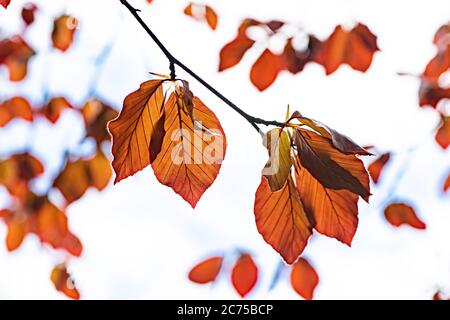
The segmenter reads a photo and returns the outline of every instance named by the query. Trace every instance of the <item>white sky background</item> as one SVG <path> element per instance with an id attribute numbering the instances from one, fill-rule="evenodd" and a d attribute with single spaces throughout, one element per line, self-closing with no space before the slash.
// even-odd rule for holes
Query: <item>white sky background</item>
<path id="1" fill-rule="evenodd" d="M 418 108 L 418 79 L 395 75 L 400 71 L 418 74 L 435 52 L 431 39 L 438 27 L 450 19 L 450 4 L 448 0 L 420 1 L 310 1 L 288 0 L 207 1 L 220 14 L 217 32 L 182 15 L 186 0 L 157 0 L 150 7 L 144 0 L 129 0 L 136 7 L 143 9 L 142 16 L 171 52 L 249 113 L 263 118 L 283 120 L 286 104 L 350 136 L 362 145 L 374 144 L 381 150 L 398 150 L 402 152 L 386 169 L 381 188 L 374 188 L 370 206 L 360 202 L 360 224 L 351 248 L 324 236 L 315 235 L 304 252 L 321 276 L 315 299 L 343 298 L 429 299 L 438 288 L 450 294 L 450 209 L 449 198 L 440 193 L 442 181 L 449 168 L 450 153 L 440 151 L 431 135 L 439 119 L 435 112 Z M 280 256 L 257 233 L 253 212 L 254 196 L 267 155 L 258 136 L 249 124 L 191 78 L 191 89 L 219 116 L 228 138 L 227 155 L 217 180 L 203 196 L 195 211 L 170 189 L 158 183 L 150 168 L 100 193 L 92 191 L 68 210 L 70 226 L 85 246 L 82 258 L 71 260 L 69 266 L 84 299 L 153 298 L 238 298 L 226 274 L 213 286 L 198 286 L 187 281 L 187 272 L 198 261 L 215 253 L 242 248 L 252 252 L 261 271 L 258 285 L 248 298 L 299 298 L 289 286 L 286 275 L 270 293 L 268 288 Z M 41 1 L 36 1 L 41 8 L 36 25 L 29 30 L 28 39 L 41 52 L 48 50 L 52 18 L 66 11 L 79 18 L 81 23 L 74 46 L 68 54 L 51 53 L 33 60 L 27 80 L 17 85 L 8 84 L 6 70 L 0 70 L 0 97 L 5 98 L 14 94 L 24 94 L 37 104 L 42 102 L 42 85 L 47 83 L 51 93 L 66 95 L 81 104 L 93 72 L 92 61 L 109 41 L 115 38 L 114 48 L 105 66 L 98 87 L 98 94 L 117 107 L 121 106 L 123 98 L 149 77 L 148 71 L 167 73 L 167 61 L 118 0 Z M 329 35 L 336 24 L 350 25 L 356 21 L 364 22 L 377 35 L 381 49 L 367 73 L 359 73 L 345 66 L 327 78 L 321 66 L 310 64 L 297 77 L 284 72 L 269 89 L 260 94 L 248 80 L 250 65 L 264 48 L 252 50 L 238 66 L 221 74 L 217 73 L 218 55 L 222 46 L 234 37 L 239 24 L 246 16 L 262 20 L 279 19 L 297 24 L 323 38 Z M 65 257 L 40 246 L 36 237 L 29 235 L 19 251 L 8 254 L 2 240 L 0 247 L 0 298 L 63 298 L 53 287 L 49 279 L 51 268 Z M 67 111 L 54 129 L 41 120 L 32 132 L 27 132 L 28 125 L 18 122 L 0 131 L 0 156 L 5 156 L 11 151 L 31 146 L 35 154 L 48 165 L 49 177 L 58 168 L 61 154 L 67 143 L 75 147 L 80 136 L 80 119 Z M 385 223 L 380 206 L 399 169 L 411 158 L 409 170 L 399 184 L 395 199 L 411 201 L 427 225 L 427 231 L 417 231 L 407 227 L 396 229 Z M 7 11 L 0 9 L 0 31 L 4 36 L 21 30 L 17 13 L 25 1 L 15 0 Z M 0 223 L 0 240 L 6 235 L 6 227 Z M 7 204 L 4 192 L 0 196 L 0 207 Z M 405 152 L 416 145 L 414 153 Z M 46 188 L 43 181 L 37 188 Z M 280 46 L 273 42 L 274 51 Z M 90 150 L 88 145 L 80 153 Z"/>

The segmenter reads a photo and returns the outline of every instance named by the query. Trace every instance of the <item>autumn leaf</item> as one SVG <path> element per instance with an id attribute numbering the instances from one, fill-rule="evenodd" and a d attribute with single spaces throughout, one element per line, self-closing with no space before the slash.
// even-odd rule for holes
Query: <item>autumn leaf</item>
<path id="1" fill-rule="evenodd" d="M 297 187 L 302 202 L 306 211 L 310 216 L 310 220 L 313 226 L 319 233 L 336 239 L 350 246 L 357 229 L 358 223 L 358 195 L 346 190 L 337 190 L 325 187 L 307 170 L 300 167 L 297 161 L 296 166 L 296 177 Z"/>
<path id="2" fill-rule="evenodd" d="M 18 206 L 8 210 L 8 214 L 3 218 L 8 228 L 6 240 L 7 247 L 9 251 L 16 250 L 20 245 L 27 234 L 32 233 L 36 234 L 42 242 L 47 244 L 56 249 L 63 249 L 75 256 L 80 256 L 82 251 L 82 245 L 79 239 L 75 235 L 70 232 L 66 215 L 45 196 L 39 196 L 30 191 L 26 196 L 21 199 Z"/>
<path id="3" fill-rule="evenodd" d="M 384 211 L 385 217 L 388 222 L 393 226 L 398 227 L 404 224 L 410 225 L 412 227 L 418 229 L 425 229 L 426 227 L 425 223 L 418 218 L 416 213 L 414 209 L 410 206 L 406 204 L 402 203 L 394 203 L 387 206 Z"/>
<path id="4" fill-rule="evenodd" d="M 30 181 L 44 173 L 44 165 L 34 156 L 28 153 L 21 153 L 13 155 L 6 159 L 0 161 L 0 184 L 4 186 L 10 194 L 20 199 L 24 199 L 28 194 Z"/>
<path id="5" fill-rule="evenodd" d="M 51 280 L 54 285 L 56 290 L 63 293 L 63 294 L 72 299 L 78 300 L 80 299 L 80 295 L 71 276 L 68 272 L 65 264 L 61 264 L 54 267 L 51 273 Z"/>
<path id="6" fill-rule="evenodd" d="M 450 173 L 445 180 L 442 188 L 443 192 L 447 192 L 450 188 Z"/>
<path id="7" fill-rule="evenodd" d="M 316 60 L 316 52 L 322 43 L 313 35 L 308 35 L 308 46 L 303 50 L 297 50 L 294 46 L 293 42 L 294 38 L 292 37 L 287 39 L 282 55 L 283 60 L 284 58 L 284 68 L 293 74 L 296 74 L 302 71 L 306 65 L 308 63 Z"/>
<path id="8" fill-rule="evenodd" d="M 26 3 L 22 9 L 21 15 L 24 22 L 26 26 L 28 26 L 32 24 L 34 22 L 35 18 L 35 14 L 38 9 L 38 8 L 35 4 L 31 3 Z"/>
<path id="9" fill-rule="evenodd" d="M 187 7 L 184 10 L 184 14 L 191 17 L 196 20 L 199 21 L 206 21 L 209 26 L 213 31 L 217 28 L 218 21 L 218 17 L 215 11 L 210 7 L 211 6 L 194 3 L 189 3 Z"/>
<path id="10" fill-rule="evenodd" d="M 258 279 L 258 269 L 255 263 L 250 255 L 245 253 L 240 255 L 233 268 L 231 276 L 232 283 L 234 287 L 241 297 L 245 297 L 254 287 Z"/>
<path id="11" fill-rule="evenodd" d="M 84 120 L 86 131 L 87 136 L 92 138 L 96 141 L 97 145 L 101 145 L 105 141 L 110 141 L 111 137 L 107 129 L 107 124 L 118 116 L 118 112 L 110 106 L 103 102 L 96 99 L 90 99 L 83 107 L 81 110 L 82 115 Z"/>
<path id="12" fill-rule="evenodd" d="M 164 107 L 165 99 L 163 88 L 164 80 L 152 80 L 142 83 L 140 88 L 126 97 L 124 101 L 123 108 L 118 117 L 109 123 L 109 130 L 112 136 L 112 151 L 114 158 L 112 165 L 116 173 L 115 184 L 123 179 L 133 175 L 150 164 L 150 157 L 149 153 L 150 141 L 156 124 L 161 116 L 161 111 Z"/>
<path id="13" fill-rule="evenodd" d="M 108 184 L 112 176 L 112 172 L 109 161 L 103 153 L 99 150 L 95 156 L 89 159 L 81 159 L 74 161 L 68 161 L 65 167 L 55 180 L 54 185 L 62 193 L 68 204 L 72 203 L 82 197 L 88 189 L 92 187 L 97 189 L 98 191 L 102 191 Z"/>
<path id="14" fill-rule="evenodd" d="M 160 183 L 170 187 L 194 207 L 202 195 L 215 179 L 218 173 L 226 151 L 226 139 L 222 128 L 214 113 L 205 106 L 198 98 L 193 96 L 186 81 L 173 84 L 173 91 L 166 100 L 168 92 L 164 93 L 163 86 L 164 80 L 151 80 L 142 84 L 139 90 L 129 95 L 125 100 L 123 109 L 118 118 L 109 123 L 109 129 L 113 137 L 113 167 L 116 173 L 115 183 L 143 169 L 151 163 L 155 174 Z M 160 120 L 164 123 L 162 127 Z"/>
<path id="15" fill-rule="evenodd" d="M 0 41 L 0 65 L 5 65 L 9 70 L 9 80 L 16 82 L 20 81 L 24 79 L 27 73 L 29 59 L 36 54 L 34 50 L 29 46 L 21 36 L 16 36 L 9 39 L 5 39 Z"/>
<path id="16" fill-rule="evenodd" d="M 11 121 L 14 119 L 21 119 L 29 122 L 33 121 L 33 111 L 31 106 L 25 98 L 21 97 L 14 97 L 7 100 L 0 104 L 0 127 L 4 127 Z"/>
<path id="17" fill-rule="evenodd" d="M 438 51 L 434 57 L 427 64 L 423 73 L 423 76 L 429 80 L 437 81 L 443 73 L 444 74 L 450 67 L 450 41 L 445 41 L 447 42 L 442 44 L 438 47 Z"/>
<path id="18" fill-rule="evenodd" d="M 450 116 L 442 116 L 441 124 L 436 133 L 435 138 L 436 141 L 444 150 L 447 149 L 450 144 Z"/>
<path id="19" fill-rule="evenodd" d="M 270 187 L 267 178 L 263 176 L 260 184 L 256 192 L 254 208 L 256 223 L 259 232 L 267 243 L 271 245 L 282 257 L 288 264 L 293 264 L 303 251 L 312 232 L 312 227 L 297 190 L 291 177 L 287 179 L 284 186 L 280 190 L 273 192 Z"/>
<path id="20" fill-rule="evenodd" d="M 198 264 L 190 271 L 188 276 L 189 280 L 196 283 L 203 284 L 214 282 L 220 271 L 222 267 L 223 257 L 216 256 L 207 259 L 203 261 Z"/>
<path id="21" fill-rule="evenodd" d="M 290 279 L 292 288 L 302 297 L 307 300 L 312 300 L 314 295 L 315 288 L 316 288 L 319 282 L 319 276 L 315 270 L 308 261 L 304 258 L 300 258 L 292 267 Z"/>
<path id="22" fill-rule="evenodd" d="M 75 18 L 68 15 L 63 15 L 55 19 L 52 34 L 52 39 L 53 47 L 63 52 L 68 50 L 72 44 L 74 37 L 75 32 L 77 28 L 78 21 Z"/>
<path id="23" fill-rule="evenodd" d="M 324 66 L 327 75 L 329 75 L 336 71 L 341 64 L 347 64 L 354 69 L 363 72 L 367 71 L 370 66 L 371 65 L 374 53 L 379 50 L 377 43 L 377 38 L 369 29 L 366 25 L 359 23 L 350 30 L 345 30 L 342 25 L 337 26 L 327 40 L 324 41 L 316 53 L 316 61 Z"/>
<path id="24" fill-rule="evenodd" d="M 0 0 L 0 4 L 6 9 L 9 5 L 11 1 L 12 0 Z"/>
<path id="25" fill-rule="evenodd" d="M 298 158 L 302 166 L 312 174 L 324 187 L 337 190 L 342 189 L 348 190 L 360 196 L 367 201 L 370 195 L 369 178 L 362 162 L 352 154 L 346 154 L 341 152 L 335 148 L 330 140 L 311 131 L 298 128 L 295 132 L 295 136 L 294 140 L 297 148 Z"/>
<path id="26" fill-rule="evenodd" d="M 378 183 L 380 177 L 386 164 L 389 162 L 390 158 L 390 153 L 384 153 L 374 161 L 368 166 L 368 171 L 373 180 L 375 184 Z"/>
<path id="27" fill-rule="evenodd" d="M 67 109 L 72 109 L 73 107 L 67 99 L 63 97 L 54 97 L 47 102 L 40 111 L 40 113 L 46 117 L 51 123 L 55 124 L 59 119 L 63 111 Z"/>
<path id="28" fill-rule="evenodd" d="M 261 55 L 256 61 L 253 65 L 250 72 L 250 79 L 253 84 L 260 91 L 267 89 L 276 79 L 278 75 L 285 67 L 285 62 L 283 56 L 275 54 L 268 49 L 265 49 Z"/>
<path id="29" fill-rule="evenodd" d="M 446 99 L 450 99 L 450 88 L 442 88 L 437 82 L 424 79 L 422 79 L 421 84 L 419 90 L 419 104 L 421 107 L 430 106 L 436 109 L 440 101 Z"/>

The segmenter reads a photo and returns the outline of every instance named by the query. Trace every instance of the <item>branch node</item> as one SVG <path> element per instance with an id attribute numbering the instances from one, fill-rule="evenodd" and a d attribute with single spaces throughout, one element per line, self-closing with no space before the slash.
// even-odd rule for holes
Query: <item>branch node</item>
<path id="1" fill-rule="evenodd" d="M 170 61 L 170 67 L 169 65 L 170 71 L 170 75 L 171 81 L 175 81 L 176 79 L 175 63 L 174 62 L 171 58 Z"/>

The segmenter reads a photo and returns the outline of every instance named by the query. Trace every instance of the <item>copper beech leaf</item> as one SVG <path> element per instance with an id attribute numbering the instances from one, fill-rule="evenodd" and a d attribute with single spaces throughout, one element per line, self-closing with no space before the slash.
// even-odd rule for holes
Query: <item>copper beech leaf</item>
<path id="1" fill-rule="evenodd" d="M 334 72 L 343 64 L 347 64 L 354 69 L 363 72 L 367 71 L 370 66 L 371 65 L 374 53 L 378 51 L 377 38 L 369 29 L 366 25 L 359 23 L 350 30 L 345 30 L 343 26 L 340 25 L 336 27 L 332 34 L 322 43 L 316 54 L 317 62 L 324 66 L 327 75 L 328 75 Z"/>
<path id="2" fill-rule="evenodd" d="M 296 181 L 301 200 L 304 206 L 306 211 L 310 214 L 313 227 L 321 234 L 334 238 L 350 246 L 357 229 L 358 223 L 358 195 L 346 190 L 336 190 L 327 188 L 311 175 L 306 169 L 302 168 L 297 164 L 296 173 Z"/>
<path id="3" fill-rule="evenodd" d="M 254 208 L 256 223 L 259 232 L 267 243 L 271 245 L 282 257 L 288 264 L 294 263 L 303 251 L 312 233 L 312 227 L 306 211 L 292 179 L 290 176 L 280 190 L 273 192 L 270 187 L 267 178 L 263 176 L 260 184 L 256 192 Z"/>
<path id="4" fill-rule="evenodd" d="M 436 142 L 440 145 L 443 150 L 447 149 L 450 144 L 450 116 L 443 116 L 441 122 L 440 126 L 437 131 L 435 137 Z"/>
<path id="5" fill-rule="evenodd" d="M 52 39 L 53 47 L 63 52 L 65 52 L 69 49 L 73 42 L 74 38 L 75 32 L 77 28 L 78 21 L 74 17 L 67 15 L 63 15 L 55 19 L 52 34 Z"/>
<path id="6" fill-rule="evenodd" d="M 445 88 L 441 87 L 437 81 L 431 81 L 423 77 L 419 90 L 419 105 L 422 107 L 429 106 L 433 108 L 437 108 L 441 100 L 450 99 L 450 88 Z"/>
<path id="7" fill-rule="evenodd" d="M 55 180 L 54 187 L 60 190 L 67 202 L 69 204 L 81 198 L 89 188 L 93 187 L 100 191 L 101 191 L 107 186 L 110 181 L 112 176 L 112 172 L 108 158 L 99 150 L 98 153 L 89 159 L 81 159 L 74 161 L 69 160 L 60 174 Z"/>
<path id="8" fill-rule="evenodd" d="M 31 106 L 25 98 L 21 97 L 14 97 L 5 101 L 0 104 L 0 127 L 4 127 L 11 121 L 14 119 L 21 119 L 29 122 L 33 121 L 33 111 Z"/>
<path id="9" fill-rule="evenodd" d="M 237 260 L 232 270 L 231 277 L 232 283 L 234 287 L 241 297 L 245 297 L 254 287 L 257 282 L 258 278 L 258 268 L 255 263 L 253 259 L 249 254 L 243 253 Z"/>
<path id="10" fill-rule="evenodd" d="M 308 260 L 304 258 L 300 258 L 292 267 L 290 278 L 291 285 L 294 290 L 302 297 L 307 300 L 312 300 L 314 295 L 315 288 L 316 288 L 319 282 L 319 276 L 315 270 L 308 261 Z"/>
<path id="11" fill-rule="evenodd" d="M 47 120 L 54 124 L 58 121 L 61 116 L 62 112 L 67 109 L 72 109 L 73 107 L 69 101 L 66 98 L 62 97 L 55 97 L 51 99 L 41 108 L 40 112 Z"/>
<path id="12" fill-rule="evenodd" d="M 223 257 L 216 256 L 207 259 L 201 262 L 192 268 L 192 269 L 189 273 L 188 277 L 190 281 L 201 284 L 205 284 L 207 283 L 214 282 L 220 271 L 222 267 Z"/>
<path id="13" fill-rule="evenodd" d="M 442 188 L 443 192 L 447 192 L 450 188 L 450 173 L 445 180 L 443 185 Z"/>
<path id="14" fill-rule="evenodd" d="M 26 235 L 30 233 L 36 234 L 41 241 L 56 249 L 63 249 L 75 256 L 80 256 L 82 251 L 82 245 L 79 239 L 69 230 L 67 218 L 64 212 L 55 205 L 45 196 L 38 196 L 30 191 L 26 196 L 21 199 L 19 205 L 13 209 L 9 209 L 7 215 L 3 217 L 8 229 L 6 240 L 7 247 L 9 251 L 16 250 L 21 244 Z"/>
<path id="15" fill-rule="evenodd" d="M 118 118 L 109 123 L 109 129 L 113 137 L 113 167 L 116 173 L 116 183 L 151 164 L 157 178 L 161 183 L 170 187 L 194 207 L 202 195 L 215 179 L 220 169 L 226 150 L 226 138 L 218 119 L 190 90 L 186 81 L 172 83 L 173 90 L 164 92 L 163 85 L 166 80 L 151 80 L 142 84 L 139 90 L 129 95 L 125 100 L 123 109 Z"/>
<path id="16" fill-rule="evenodd" d="M 390 159 L 390 153 L 385 153 L 380 156 L 368 166 L 368 171 L 373 180 L 375 184 L 378 183 L 379 180 L 385 166 L 389 161 Z"/>
<path id="17" fill-rule="evenodd" d="M 61 264 L 54 267 L 51 273 L 50 278 L 56 290 L 61 292 L 68 297 L 75 300 L 80 300 L 80 295 L 71 276 L 68 272 L 66 264 Z"/>
<path id="18" fill-rule="evenodd" d="M 421 220 L 420 220 L 415 211 L 412 207 L 404 203 L 392 203 L 385 208 L 384 213 L 386 219 L 392 226 L 398 227 L 405 224 L 417 229 L 426 229 L 426 224 Z"/>
<path id="19" fill-rule="evenodd" d="M 33 57 L 36 53 L 26 42 L 21 36 L 15 36 L 8 39 L 0 40 L 0 65 L 4 65 L 8 68 L 9 72 L 9 80 L 16 82 L 20 81 L 24 79 L 27 73 L 28 67 L 28 63 L 31 57 Z"/>
<path id="20" fill-rule="evenodd" d="M 212 30 L 216 30 L 218 22 L 218 17 L 215 11 L 211 7 L 207 5 L 203 5 L 195 3 L 190 3 L 186 6 L 184 10 L 184 14 L 191 17 L 196 20 L 199 21 L 205 21 L 209 26 Z"/>
<path id="21" fill-rule="evenodd" d="M 262 91 L 266 89 L 271 86 L 278 76 L 279 72 L 283 70 L 285 66 L 285 62 L 282 56 L 275 54 L 271 51 L 269 49 L 265 49 L 259 58 L 255 62 L 252 67 L 250 73 L 250 80 L 255 86 L 258 90 Z"/>
<path id="22" fill-rule="evenodd" d="M 12 0 L 0 0 L 0 4 L 6 9 L 9 5 L 11 1 Z"/>
<path id="23" fill-rule="evenodd" d="M 34 22 L 35 18 L 35 14 L 38 9 L 38 8 L 35 4 L 31 3 L 26 3 L 22 9 L 21 15 L 24 22 L 26 26 L 29 26 Z"/>
<path id="24" fill-rule="evenodd" d="M 85 125 L 86 133 L 87 137 L 93 138 L 96 142 L 99 147 L 104 141 L 110 141 L 111 137 L 107 129 L 107 126 L 110 121 L 114 119 L 118 116 L 118 112 L 107 104 L 99 100 L 95 99 L 89 99 L 85 104 L 80 111 L 83 117 Z"/>
<path id="25" fill-rule="evenodd" d="M 269 159 L 265 169 L 270 170 L 270 174 L 265 175 L 268 181 L 272 191 L 276 191 L 282 188 L 291 173 L 292 162 L 291 157 L 291 143 L 288 134 L 282 129 L 277 128 L 268 132 L 264 142 L 269 153 Z"/>
<path id="26" fill-rule="evenodd" d="M 369 178 L 362 162 L 352 154 L 344 154 L 335 148 L 330 140 L 311 131 L 298 128 L 295 132 L 295 143 L 297 147 L 298 157 L 302 166 L 305 168 L 325 187 L 333 189 L 346 189 L 360 196 L 367 201 L 370 195 Z"/>

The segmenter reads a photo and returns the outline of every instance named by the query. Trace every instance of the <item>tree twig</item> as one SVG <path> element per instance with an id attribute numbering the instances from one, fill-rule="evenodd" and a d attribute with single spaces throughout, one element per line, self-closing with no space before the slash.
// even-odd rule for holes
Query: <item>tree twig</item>
<path id="1" fill-rule="evenodd" d="M 171 77 L 174 78 L 175 74 L 175 66 L 178 66 L 191 76 L 235 111 L 244 118 L 260 133 L 260 130 L 258 124 L 269 126 L 270 125 L 282 127 L 286 124 L 273 120 L 267 120 L 252 116 L 244 111 L 217 90 L 211 85 L 193 71 L 179 60 L 173 56 L 148 26 L 142 19 L 139 14 L 140 10 L 135 8 L 126 0 L 119 0 L 130 12 L 164 54 L 170 63 Z"/>

